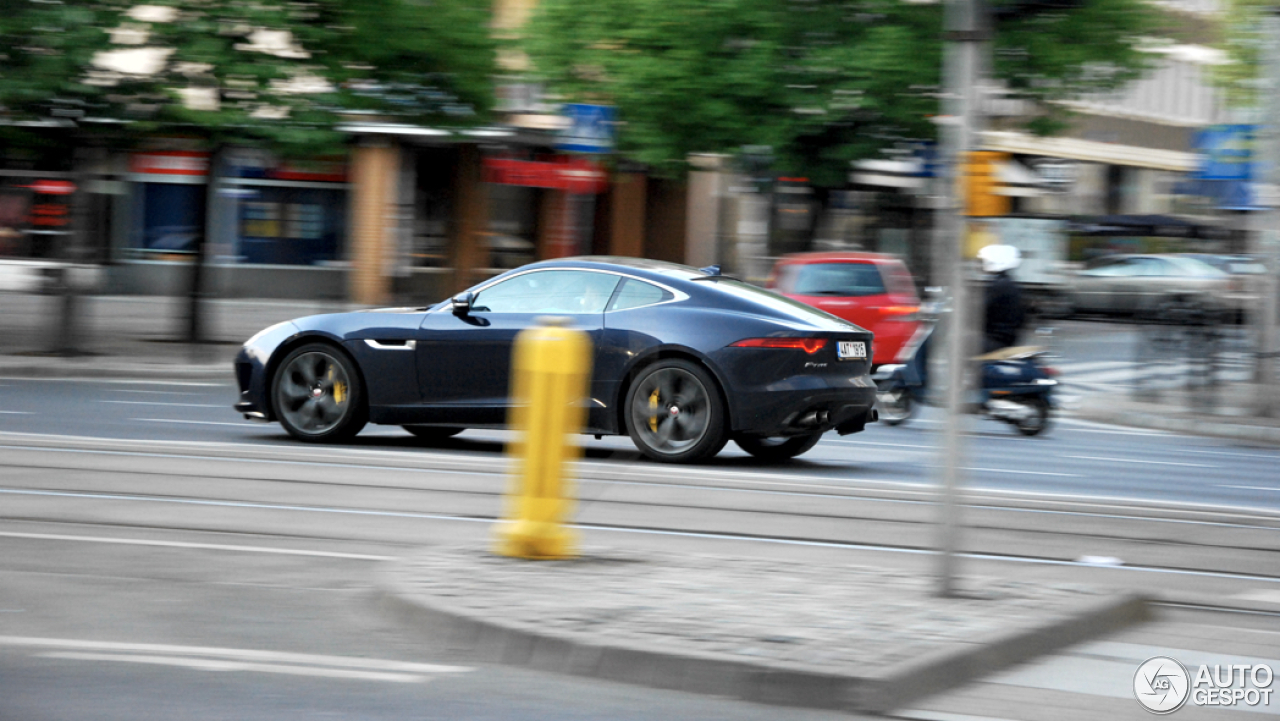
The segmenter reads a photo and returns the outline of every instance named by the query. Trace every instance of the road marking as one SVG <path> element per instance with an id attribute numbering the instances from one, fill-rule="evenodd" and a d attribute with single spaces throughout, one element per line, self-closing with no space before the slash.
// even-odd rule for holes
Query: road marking
<path id="1" fill-rule="evenodd" d="M 132 496 L 9 489 L 0 489 L 1 494 L 88 498 L 110 500 L 131 500 L 193 505 L 251 508 L 324 513 L 409 518 L 492 524 L 496 519 L 482 517 L 342 508 L 295 506 L 273 504 Z M 667 530 L 575 523 L 572 527 L 583 530 L 598 530 L 607 532 L 742 541 L 788 545 L 922 555 L 934 555 L 934 550 L 842 542 L 760 537 L 741 534 Z M 1111 570 L 1249 580 L 1271 583 L 1280 583 L 1280 578 L 1245 574 L 1137 566 L 1122 566 Z M 959 553 L 960 557 L 981 560 L 1001 561 L 1045 565 L 1098 568 L 1075 561 L 1023 556 L 1011 556 L 987 553 Z"/>
<path id="2" fill-rule="evenodd" d="M 348 553 L 225 544 L 211 544 L 205 543 L 116 538 L 58 534 L 49 534 L 14 532 L 0 532 L 0 537 L 22 538 L 38 540 L 50 540 L 179 548 L 304 556 L 376 561 L 392 560 L 396 557 Z"/>
<path id="3" fill-rule="evenodd" d="M 1271 603 L 1280 603 L 1280 591 L 1272 590 L 1254 590 L 1234 595 L 1233 598 L 1244 600 L 1260 601 Z M 1272 631 L 1268 633 L 1280 633 L 1280 631 Z"/>
<path id="4" fill-rule="evenodd" d="M 1250 459 L 1258 459 L 1275 461 L 1280 460 L 1280 453 L 1268 455 L 1261 454 L 1241 453 L 1221 451 L 1194 450 L 1190 449 L 1179 449 L 1179 452 L 1201 454 L 1220 455 L 1237 458 Z"/>
<path id="5" fill-rule="evenodd" d="M 107 389 L 114 392 L 121 393 L 147 394 L 170 395 L 205 395 L 205 394 L 193 392 L 173 391 L 139 390 L 140 389 Z"/>
<path id="6" fill-rule="evenodd" d="M 121 451 L 87 448 L 69 448 L 64 446 L 6 445 L 2 447 L 39 452 L 56 452 L 270 464 L 320 466 L 426 473 L 450 473 L 491 476 L 504 476 L 504 471 L 440 467 L 416 467 L 385 465 L 360 465 L 335 461 L 294 460 L 193 455 L 187 448 L 194 447 L 216 450 L 245 450 L 279 452 L 286 457 L 322 451 L 336 458 L 347 456 L 371 456 L 428 462 L 447 461 L 474 467 L 494 468 L 492 460 L 469 455 L 389 451 L 384 449 L 331 448 L 298 450 L 296 444 L 274 443 L 235 443 L 211 441 L 183 441 L 153 440 L 147 444 L 174 449 L 166 452 Z M 972 492 L 989 494 L 1002 498 L 1028 498 L 1058 502 L 1097 503 L 1104 507 L 1151 506 L 1151 499 L 1117 495 L 1053 492 L 977 487 Z M 1253 518 L 1272 512 L 1251 506 L 1174 501 L 1161 501 L 1157 507 Z M 637 464 L 628 465 L 580 462 L 579 468 L 615 473 L 614 479 L 589 478 L 581 470 L 578 475 L 585 481 L 605 483 L 611 480 L 628 480 L 636 477 L 651 478 L 652 474 Z M 0 431 L 0 439 L 44 440 L 49 439 L 67 443 L 93 442 L 108 445 L 125 445 L 134 442 L 120 439 Z M 863 478 L 847 480 L 856 483 L 895 487 L 913 495 L 933 495 L 937 488 L 927 480 L 911 482 Z M 774 481 L 745 481 L 735 468 L 720 469 L 682 469 L 691 476 L 703 476 L 710 480 L 767 485 Z M 811 482 L 823 480 L 821 476 L 794 474 L 755 474 L 763 478 L 788 479 Z M 19 494 L 23 491 L 0 491 Z M 778 484 L 803 486 L 808 484 Z"/>
<path id="7" fill-rule="evenodd" d="M 128 420 L 147 422 L 170 423 L 205 425 L 231 426 L 244 428 L 258 426 L 262 424 L 248 421 L 234 422 L 217 422 L 186 420 L 143 418 L 132 418 Z M 225 406 L 214 406 L 216 407 L 225 408 Z"/>
<path id="8" fill-rule="evenodd" d="M 1218 485 L 1219 488 L 1225 488 L 1245 490 L 1280 492 L 1280 488 L 1270 487 L 1235 485 Z"/>
<path id="9" fill-rule="evenodd" d="M 165 656 L 79 652 L 50 652 L 38 655 L 43 658 L 49 658 L 94 661 L 108 661 L 171 666 L 199 670 L 225 672 L 235 671 L 282 674 L 340 679 L 408 683 L 419 683 L 427 680 L 426 676 L 410 674 L 275 664 Z"/>
<path id="10" fill-rule="evenodd" d="M 172 402 L 146 401 L 111 400 L 100 400 L 97 402 L 119 404 L 158 406 L 169 406 L 199 408 L 229 408 L 229 405 L 219 404 L 176 403 Z"/>
<path id="11" fill-rule="evenodd" d="M 37 379 L 12 377 L 4 377 L 0 380 L 11 381 L 22 381 L 30 383 L 59 382 L 80 382 L 106 384 L 131 385 L 145 385 L 183 387 L 225 387 L 233 384 L 229 382 L 224 383 L 173 381 L 87 378 L 41 378 Z"/>
<path id="12" fill-rule="evenodd" d="M 1125 463 L 1129 463 L 1176 466 L 1183 467 L 1206 468 L 1216 468 L 1211 465 L 1176 462 L 1167 462 L 1138 459 L 1132 459 L 1105 457 L 1100 457 L 1069 455 L 1062 455 L 1061 458 L 1066 458 L 1088 460 Z"/>
<path id="13" fill-rule="evenodd" d="M 4 410 L 0 410 L 0 414 L 21 415 L 29 415 L 34 414 L 34 412 L 12 411 Z"/>
<path id="14" fill-rule="evenodd" d="M 892 717 L 912 721 L 1010 721 L 1001 717 L 976 716 L 920 709 L 909 709 L 907 710 L 893 712 Z"/>
<path id="15" fill-rule="evenodd" d="M 978 468 L 969 467 L 960 469 L 965 471 L 1003 473 L 1058 477 L 1068 477 L 1075 478 L 1082 477 L 1078 474 L 1071 474 L 1052 472 L 1043 472 L 1010 469 Z"/>
<path id="16" fill-rule="evenodd" d="M 0 636 L 0 645 L 46 649 L 52 652 L 96 652 L 104 654 L 130 654 L 178 657 L 202 657 L 265 664 L 284 664 L 336 669 L 356 669 L 389 672 L 427 674 L 463 673 L 473 671 L 471 667 L 340 656 L 320 655 L 265 650 L 100 641 L 89 640 L 10 636 Z"/>

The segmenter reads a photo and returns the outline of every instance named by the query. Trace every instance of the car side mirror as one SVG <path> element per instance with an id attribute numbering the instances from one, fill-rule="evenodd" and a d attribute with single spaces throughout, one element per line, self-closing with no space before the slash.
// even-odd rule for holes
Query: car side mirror
<path id="1" fill-rule="evenodd" d="M 453 313 L 459 315 L 467 315 L 471 309 L 475 294 L 471 291 L 465 291 L 453 296 L 451 301 Z"/>

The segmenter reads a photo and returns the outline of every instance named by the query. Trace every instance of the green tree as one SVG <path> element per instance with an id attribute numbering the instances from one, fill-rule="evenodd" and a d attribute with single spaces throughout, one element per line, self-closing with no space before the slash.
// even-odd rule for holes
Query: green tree
<path id="1" fill-rule="evenodd" d="M 536 71 L 553 90 L 569 98 L 616 104 L 620 122 L 619 151 L 665 172 L 680 173 L 689 152 L 734 152 L 743 145 L 771 145 L 779 172 L 805 174 L 821 185 L 843 185 L 851 160 L 867 157 L 900 140 L 934 138 L 943 51 L 941 6 L 885 0 L 542 0 L 521 42 Z M 1067 111 L 1054 101 L 1114 88 L 1138 76 L 1146 63 L 1137 38 L 1154 22 L 1155 14 L 1142 0 L 1083 0 L 1083 6 L 1005 14 L 996 37 L 993 68 L 1015 96 L 1035 102 L 1040 109 L 1030 128 L 1041 133 L 1060 127 Z"/>
<path id="2" fill-rule="evenodd" d="M 366 111 L 408 122 L 475 124 L 484 120 L 491 104 L 495 54 L 488 32 L 489 11 L 466 0 L 156 0 L 148 5 L 120 0 L 6 0 L 0 4 L 0 38 L 7 49 L 0 59 L 0 110 L 10 122 L 55 120 L 75 127 L 79 136 L 103 133 L 137 139 L 176 129 L 207 138 L 211 144 L 244 143 L 269 146 L 289 154 L 339 149 L 343 139 L 334 129 L 344 112 Z"/>
<path id="3" fill-rule="evenodd" d="M 1261 67 L 1265 59 L 1266 39 L 1262 19 L 1274 6 L 1273 0 L 1229 0 L 1225 5 L 1222 23 L 1223 37 L 1218 46 L 1227 53 L 1228 62 L 1215 67 L 1214 80 L 1224 89 L 1227 103 L 1232 106 L 1244 108 L 1258 107 L 1263 100 L 1262 94 Z"/>
<path id="4" fill-rule="evenodd" d="M 234 144 L 266 147 L 283 156 L 310 156 L 343 152 L 346 140 L 337 125 L 355 111 L 401 122 L 465 126 L 484 122 L 490 107 L 496 60 L 487 7 L 467 0 L 25 0 L 0 0 L 0 143 L 61 146 L 65 158 L 88 146 L 130 145 L 161 134 L 180 134 L 205 140 L 216 166 L 222 149 Z M 196 242 L 188 285 L 187 340 L 202 341 L 201 307 L 204 242 Z M 63 282 L 63 306 L 58 353 L 75 353 L 75 290 Z M 74 235 L 60 253 L 67 262 L 82 260 L 83 248 Z"/>

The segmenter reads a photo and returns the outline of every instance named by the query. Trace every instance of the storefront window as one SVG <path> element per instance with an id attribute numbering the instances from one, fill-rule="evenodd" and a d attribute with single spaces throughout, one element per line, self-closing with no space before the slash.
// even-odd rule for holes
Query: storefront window
<path id="1" fill-rule="evenodd" d="M 334 261 L 339 257 L 340 240 L 345 224 L 345 191 L 313 188 L 279 187 L 257 187 L 253 189 L 254 198 L 240 201 L 240 224 L 237 255 L 240 262 L 256 264 L 310 265 Z"/>
<path id="2" fill-rule="evenodd" d="M 144 256 L 156 257 L 171 254 L 183 254 L 195 252 L 195 244 L 204 232 L 206 190 L 204 185 L 157 183 L 142 183 L 141 201 L 142 205 L 142 231 L 138 241 L 138 248 Z"/>

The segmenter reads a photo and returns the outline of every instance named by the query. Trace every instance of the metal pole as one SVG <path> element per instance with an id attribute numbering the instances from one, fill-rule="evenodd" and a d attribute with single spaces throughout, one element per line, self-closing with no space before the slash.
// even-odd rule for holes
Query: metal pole
<path id="1" fill-rule="evenodd" d="M 943 456 L 939 465 L 942 469 L 938 550 L 937 595 L 947 597 L 956 595 L 956 555 L 959 544 L 960 525 L 958 495 L 962 480 L 965 378 L 968 363 L 967 340 L 972 337 L 966 274 L 962 249 L 967 228 L 956 181 L 967 152 L 974 148 L 979 122 L 976 99 L 982 51 L 989 35 L 981 0 L 947 0 L 945 7 L 946 46 L 944 62 L 944 101 L 946 124 L 943 128 L 943 157 L 949 166 L 951 181 L 944 186 L 944 207 L 939 216 L 942 233 L 937 248 L 940 253 L 937 277 L 947 277 L 951 299 L 951 316 L 946 336 L 946 418 L 941 449 Z M 931 377 L 941 379 L 942 373 L 931 372 Z"/>
<path id="2" fill-rule="evenodd" d="M 1277 210 L 1280 197 L 1280 7 L 1272 6 L 1264 18 L 1265 62 L 1262 70 L 1263 96 L 1267 98 L 1263 124 L 1259 127 L 1258 156 L 1265 173 L 1260 200 L 1265 209 L 1255 213 L 1254 238 L 1255 249 L 1267 270 L 1256 313 L 1257 323 L 1258 353 L 1254 379 L 1257 384 L 1257 415 L 1264 417 L 1280 416 L 1280 405 L 1276 397 L 1277 309 L 1280 298 L 1280 214 Z"/>

